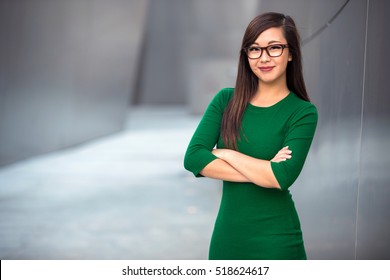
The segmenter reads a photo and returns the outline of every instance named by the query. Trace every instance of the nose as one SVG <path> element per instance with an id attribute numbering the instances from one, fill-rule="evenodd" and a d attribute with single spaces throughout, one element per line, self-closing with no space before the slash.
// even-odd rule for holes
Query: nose
<path id="1" fill-rule="evenodd" d="M 260 57 L 260 61 L 263 62 L 267 62 L 271 59 L 270 58 L 266 50 L 264 48 Z"/>

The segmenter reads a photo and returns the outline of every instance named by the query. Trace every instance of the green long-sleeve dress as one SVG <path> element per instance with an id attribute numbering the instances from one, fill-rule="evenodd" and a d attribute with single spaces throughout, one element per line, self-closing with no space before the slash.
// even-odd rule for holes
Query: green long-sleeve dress
<path id="1" fill-rule="evenodd" d="M 248 104 L 242 120 L 242 130 L 238 144 L 238 151 L 253 157 L 270 161 L 282 147 L 288 146 L 292 153 L 292 158 L 279 163 L 272 162 L 271 166 L 275 176 L 281 186 L 281 190 L 260 187 L 252 183 L 223 182 L 223 189 L 219 212 L 215 224 L 209 251 L 209 259 L 306 259 L 306 255 L 299 218 L 289 188 L 297 178 L 302 169 L 316 129 L 318 114 L 314 105 L 298 97 L 291 91 L 288 96 L 270 107 L 259 107 Z M 185 155 L 184 162 L 185 168 L 198 177 L 202 176 L 198 173 L 208 164 L 216 158 L 211 152 L 215 145 L 219 148 L 225 148 L 220 133 L 220 126 L 224 110 L 235 92 L 233 88 L 224 88 L 213 99 L 206 110 L 190 142 Z"/>

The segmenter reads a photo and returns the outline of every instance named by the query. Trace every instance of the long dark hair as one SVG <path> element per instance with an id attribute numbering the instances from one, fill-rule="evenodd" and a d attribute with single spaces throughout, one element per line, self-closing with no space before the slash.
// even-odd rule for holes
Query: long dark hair
<path id="1" fill-rule="evenodd" d="M 221 126 L 221 133 L 223 141 L 227 147 L 237 150 L 237 140 L 239 140 L 239 131 L 241 128 L 241 122 L 243 114 L 248 104 L 258 89 L 258 77 L 252 71 L 249 64 L 247 56 L 244 49 L 253 44 L 260 34 L 267 29 L 274 27 L 281 27 L 288 44 L 290 53 L 293 59 L 288 63 L 286 71 L 287 86 L 289 90 L 293 92 L 303 100 L 310 101 L 307 93 L 302 71 L 302 60 L 300 44 L 300 37 L 295 24 L 294 20 L 290 17 L 279 13 L 269 12 L 260 15 L 254 18 L 249 24 L 244 34 L 242 42 L 235 88 L 233 97 L 226 109 L 223 116 Z"/>

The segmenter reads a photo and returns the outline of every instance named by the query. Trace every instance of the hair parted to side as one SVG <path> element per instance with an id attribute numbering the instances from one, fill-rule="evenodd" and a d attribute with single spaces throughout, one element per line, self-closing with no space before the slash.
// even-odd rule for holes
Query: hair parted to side
<path id="1" fill-rule="evenodd" d="M 235 88 L 233 97 L 226 109 L 223 116 L 221 126 L 221 133 L 223 141 L 228 148 L 237 150 L 237 140 L 239 140 L 239 131 L 241 128 L 241 122 L 243 114 L 248 104 L 258 89 L 258 78 L 251 70 L 246 53 L 242 50 L 248 47 L 255 42 L 259 35 L 266 30 L 273 27 L 281 27 L 288 44 L 290 53 L 293 59 L 288 63 L 286 71 L 287 86 L 289 90 L 293 92 L 299 97 L 306 101 L 310 101 L 307 93 L 302 70 L 302 60 L 300 44 L 300 37 L 293 19 L 289 16 L 273 12 L 269 12 L 257 16 L 250 22 L 244 34 L 242 42 Z"/>

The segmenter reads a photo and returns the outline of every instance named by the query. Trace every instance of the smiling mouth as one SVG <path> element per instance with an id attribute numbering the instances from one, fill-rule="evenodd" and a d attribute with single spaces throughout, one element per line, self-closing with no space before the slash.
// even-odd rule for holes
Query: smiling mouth
<path id="1" fill-rule="evenodd" d="M 270 71 L 275 67 L 260 67 L 259 69 L 262 71 L 266 72 Z"/>

